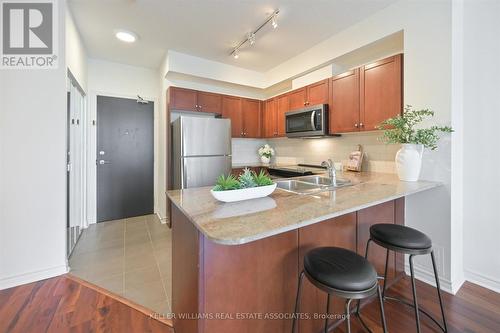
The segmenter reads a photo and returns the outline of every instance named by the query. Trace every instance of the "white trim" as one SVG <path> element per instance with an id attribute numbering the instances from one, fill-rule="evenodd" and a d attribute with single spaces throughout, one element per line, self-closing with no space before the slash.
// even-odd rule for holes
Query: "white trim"
<path id="1" fill-rule="evenodd" d="M 97 177 L 95 159 L 97 152 L 97 124 L 92 126 L 92 121 L 97 121 L 97 96 L 105 96 L 119 98 L 131 99 L 135 100 L 138 97 L 124 94 L 119 94 L 96 90 L 91 90 L 89 93 L 88 108 L 89 112 L 87 120 L 88 129 L 87 144 L 88 149 L 87 154 L 87 218 L 88 224 L 96 224 L 96 189 Z M 154 200 L 154 206 L 153 211 L 157 212 L 159 208 L 158 184 L 158 160 L 160 144 L 159 139 L 159 105 L 158 98 L 149 96 L 140 96 L 147 100 L 154 102 L 153 116 L 154 120 L 153 126 L 154 148 L 153 152 L 154 156 L 153 158 L 154 178 L 153 182 Z"/>
<path id="2" fill-rule="evenodd" d="M 167 217 L 162 217 L 159 211 L 155 213 L 159 219 L 162 224 L 166 224 L 167 220 Z"/>
<path id="3" fill-rule="evenodd" d="M 492 277 L 479 273 L 470 271 L 471 270 L 465 270 L 465 279 L 470 282 L 491 290 L 495 292 L 500 293 L 500 281 Z"/>
<path id="4" fill-rule="evenodd" d="M 61 275 L 66 273 L 70 270 L 67 265 L 62 265 L 50 268 L 42 270 L 26 273 L 4 278 L 0 279 L 0 290 L 1 290 L 17 286 L 50 278 Z"/>
<path id="5" fill-rule="evenodd" d="M 414 265 L 415 278 L 434 287 L 436 286 L 435 282 L 434 273 L 418 265 Z M 452 294 L 455 295 L 466 280 L 453 281 L 439 276 L 440 285 L 440 289 Z M 409 277 L 410 273 L 409 264 L 405 262 L 405 272 Z"/>

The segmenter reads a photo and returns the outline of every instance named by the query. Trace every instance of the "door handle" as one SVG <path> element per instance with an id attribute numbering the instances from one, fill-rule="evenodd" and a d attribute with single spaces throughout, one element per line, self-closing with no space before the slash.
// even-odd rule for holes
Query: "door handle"
<path id="1" fill-rule="evenodd" d="M 99 160 L 98 162 L 100 165 L 109 164 L 112 162 L 104 160 L 100 159 L 102 160 Z"/>

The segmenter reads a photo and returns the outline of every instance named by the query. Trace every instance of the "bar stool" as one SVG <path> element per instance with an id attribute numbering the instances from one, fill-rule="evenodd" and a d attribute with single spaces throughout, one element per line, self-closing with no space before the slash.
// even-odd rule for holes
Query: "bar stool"
<path id="1" fill-rule="evenodd" d="M 386 332 L 386 325 L 381 291 L 377 279 L 377 274 L 374 268 L 366 259 L 351 251 L 346 249 L 334 247 L 321 247 L 313 249 L 306 254 L 304 258 L 304 269 L 300 275 L 292 327 L 292 333 L 295 333 L 296 319 L 299 308 L 300 299 L 303 277 L 306 276 L 311 283 L 321 290 L 327 293 L 327 306 L 324 333 L 328 332 L 328 319 L 330 300 L 331 296 L 337 296 L 346 299 L 345 307 L 346 323 L 347 332 L 350 333 L 350 316 L 351 312 L 350 307 L 351 301 L 367 298 L 372 296 L 378 294 L 381 317 L 384 332 Z M 371 331 L 366 325 L 360 315 L 358 307 L 354 313 L 361 323 L 370 333 Z M 331 329 L 336 327 L 342 323 L 340 319 Z"/>
<path id="2" fill-rule="evenodd" d="M 440 286 L 431 239 L 423 233 L 415 229 L 405 226 L 393 224 L 375 224 L 370 227 L 370 238 L 366 245 L 365 259 L 367 258 L 370 242 L 372 241 L 386 249 L 386 258 L 384 278 L 384 283 L 382 293 L 383 300 L 389 300 L 396 301 L 414 308 L 417 328 L 417 332 L 421 332 L 420 323 L 419 312 L 421 312 L 433 321 L 443 332 L 447 332 L 447 327 L 442 299 L 440 291 Z M 429 253 L 431 256 L 437 291 L 443 322 L 443 326 L 427 312 L 418 306 L 413 263 L 414 255 L 424 255 Z M 393 251 L 409 255 L 409 260 L 413 298 L 413 304 L 405 300 L 399 298 L 386 296 L 387 274 L 389 251 Z M 359 300 L 356 308 L 359 309 Z"/>

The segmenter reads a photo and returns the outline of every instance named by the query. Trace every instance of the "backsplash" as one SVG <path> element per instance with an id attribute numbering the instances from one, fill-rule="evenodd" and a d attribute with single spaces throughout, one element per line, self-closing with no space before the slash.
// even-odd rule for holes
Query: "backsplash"
<path id="1" fill-rule="evenodd" d="M 267 143 L 267 140 L 263 139 L 246 139 L 232 138 L 232 164 L 255 164 L 260 163 L 260 158 L 257 152 L 260 147 Z"/>
<path id="2" fill-rule="evenodd" d="M 389 173 L 395 173 L 395 165 L 394 160 L 397 150 L 401 147 L 398 145 L 387 145 L 379 140 L 382 132 L 378 132 L 345 134 L 340 137 L 336 137 L 315 139 L 296 139 L 280 138 L 267 140 L 268 142 L 276 151 L 276 156 L 272 162 L 279 164 L 296 164 L 300 163 L 315 164 L 319 164 L 324 160 L 329 158 L 336 162 L 340 161 L 345 165 L 349 154 L 353 151 L 357 149 L 357 145 L 361 144 L 365 153 L 362 167 L 362 171 L 367 171 Z"/>

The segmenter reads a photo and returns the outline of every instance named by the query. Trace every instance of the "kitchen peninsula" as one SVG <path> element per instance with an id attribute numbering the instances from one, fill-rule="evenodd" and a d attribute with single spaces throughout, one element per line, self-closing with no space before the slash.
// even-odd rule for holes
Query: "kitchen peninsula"
<path id="1" fill-rule="evenodd" d="M 302 258 L 307 251 L 317 246 L 335 246 L 347 248 L 364 255 L 370 225 L 377 223 L 389 223 L 404 224 L 404 197 L 419 192 L 437 187 L 440 183 L 423 181 L 415 182 L 401 182 L 394 174 L 360 173 L 344 173 L 340 177 L 350 179 L 354 185 L 309 195 L 299 195 L 278 189 L 270 197 L 233 203 L 220 203 L 211 196 L 209 187 L 169 191 L 168 196 L 171 202 L 173 255 L 172 306 L 176 332 L 290 332 L 299 273 L 302 269 Z M 300 313 L 325 314 L 326 296 L 306 281 L 303 287 Z M 374 264 L 379 274 L 383 273 L 386 251 L 373 245 L 368 259 Z M 389 258 L 389 277 L 394 278 L 402 275 L 404 270 L 403 256 L 391 254 Z M 299 327 L 302 332 L 319 331 L 325 321 L 321 318 L 315 319 L 302 320 Z M 332 299 L 331 313 L 341 313 L 342 300 Z"/>

